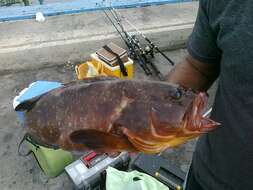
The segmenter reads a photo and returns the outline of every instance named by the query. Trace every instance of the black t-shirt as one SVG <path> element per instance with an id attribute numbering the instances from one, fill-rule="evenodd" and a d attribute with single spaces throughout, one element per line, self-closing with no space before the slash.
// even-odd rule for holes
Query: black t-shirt
<path id="1" fill-rule="evenodd" d="M 218 64 L 220 67 L 220 73 L 218 87 L 211 117 L 223 125 L 216 130 L 200 137 L 193 158 L 193 165 L 197 180 L 206 190 L 217 190 L 232 189 L 239 190 L 243 189 L 248 190 L 253 190 L 253 0 L 247 0 L 241 1 L 237 0 L 200 0 L 199 10 L 197 20 L 192 34 L 189 39 L 187 46 L 189 53 L 195 58 L 207 64 Z"/>

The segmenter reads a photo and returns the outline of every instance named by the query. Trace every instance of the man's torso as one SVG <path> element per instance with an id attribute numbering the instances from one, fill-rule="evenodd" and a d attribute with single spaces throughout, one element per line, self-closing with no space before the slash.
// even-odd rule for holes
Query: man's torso
<path id="1" fill-rule="evenodd" d="M 202 185 L 208 189 L 253 189 L 253 162 L 253 17 L 253 4 L 251 0 L 240 1 L 236 0 L 210 0 L 205 2 L 207 3 L 207 14 L 209 19 L 209 23 L 214 33 L 217 37 L 217 45 L 222 53 L 220 65 L 220 75 L 218 89 L 216 96 L 212 118 L 221 123 L 222 125 L 220 128 L 209 134 L 202 136 L 199 140 L 193 162 L 197 177 Z"/>

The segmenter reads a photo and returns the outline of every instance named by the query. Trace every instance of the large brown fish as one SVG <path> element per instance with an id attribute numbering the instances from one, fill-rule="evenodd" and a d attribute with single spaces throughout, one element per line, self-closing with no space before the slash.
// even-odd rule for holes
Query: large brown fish
<path id="1" fill-rule="evenodd" d="M 174 147 L 217 127 L 218 123 L 202 116 L 206 104 L 207 98 L 204 93 L 195 93 L 191 90 L 164 82 L 129 80 L 121 80 L 113 78 L 103 77 L 98 77 L 70 83 L 19 105 L 15 110 L 26 110 L 26 114 L 25 125 L 31 137 L 44 144 L 60 148 L 71 151 L 83 151 L 89 149 L 105 152 L 131 151 L 135 152 L 140 151 L 146 153 L 158 153 L 169 147 Z"/>

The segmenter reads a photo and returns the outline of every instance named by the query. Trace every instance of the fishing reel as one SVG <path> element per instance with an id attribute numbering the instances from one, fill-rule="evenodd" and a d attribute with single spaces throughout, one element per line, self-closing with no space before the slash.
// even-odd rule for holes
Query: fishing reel
<path id="1" fill-rule="evenodd" d="M 131 37 L 133 41 L 133 42 L 139 51 L 141 51 L 142 56 L 143 55 L 150 56 L 152 58 L 154 58 L 154 47 L 149 45 L 146 45 L 145 48 L 142 48 L 140 42 L 140 41 L 137 37 L 136 35 L 132 35 Z"/>
<path id="2" fill-rule="evenodd" d="M 154 48 L 148 45 L 144 48 L 144 50 L 146 55 L 151 56 L 149 57 L 154 58 Z"/>
<path id="3" fill-rule="evenodd" d="M 105 10 L 104 12 L 105 14 L 114 27 L 120 35 L 122 39 L 125 43 L 127 46 L 129 50 L 129 56 L 140 65 L 140 66 L 144 71 L 146 75 L 152 75 L 152 69 L 154 73 L 159 79 L 160 80 L 165 80 L 165 78 L 159 70 L 157 66 L 150 60 L 154 57 L 154 49 L 158 52 L 165 58 L 169 61 L 171 65 L 174 65 L 174 62 L 167 57 L 155 44 L 142 33 L 133 25 L 126 19 L 124 20 L 128 22 L 128 24 L 132 26 L 138 34 L 142 36 L 142 38 L 146 40 L 149 43 L 145 47 L 141 45 L 140 41 L 136 35 L 131 35 L 127 32 L 122 24 L 118 14 L 114 8 L 109 9 L 109 10 L 113 19 L 109 16 Z M 117 24 L 118 26 L 115 25 Z"/>
<path id="4" fill-rule="evenodd" d="M 132 43 L 133 41 L 134 46 L 136 49 L 140 54 L 145 56 L 150 55 L 152 58 L 153 56 L 153 49 L 151 49 L 151 47 L 147 45 L 145 48 L 142 48 L 141 43 L 140 45 L 140 41 L 136 35 L 131 35 Z"/>

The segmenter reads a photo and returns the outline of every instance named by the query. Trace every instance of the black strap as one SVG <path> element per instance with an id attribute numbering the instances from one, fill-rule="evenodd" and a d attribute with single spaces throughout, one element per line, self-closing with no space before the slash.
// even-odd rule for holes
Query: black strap
<path id="1" fill-rule="evenodd" d="M 31 134 L 26 133 L 23 138 L 19 144 L 18 149 L 18 154 L 22 156 L 27 156 L 33 152 L 31 150 L 26 153 L 27 154 L 22 154 L 20 151 L 21 145 L 22 145 L 24 141 L 26 141 L 33 145 L 34 147 L 35 145 L 36 150 L 40 148 L 39 144 L 40 145 L 44 147 L 56 150 L 60 148 L 59 147 L 55 145 L 50 145 L 40 142 L 30 135 Z"/>
<path id="2" fill-rule="evenodd" d="M 21 156 L 27 156 L 31 154 L 33 152 L 30 150 L 26 153 L 25 154 L 21 153 L 20 149 L 22 144 L 23 144 L 24 141 L 28 141 L 30 143 L 34 146 L 35 146 L 37 151 L 38 148 L 41 148 L 33 142 L 29 137 L 31 136 L 27 133 L 28 134 L 25 134 L 23 138 L 19 144 L 18 149 L 18 154 Z"/>
<path id="3" fill-rule="evenodd" d="M 28 152 L 24 154 L 20 152 L 20 148 L 24 141 L 28 141 L 30 143 L 34 146 L 35 146 L 35 147 L 37 151 L 40 147 L 36 144 L 28 133 L 26 133 L 23 138 L 19 144 L 18 148 L 18 152 L 19 156 L 24 156 L 24 157 L 29 155 L 34 152 L 31 150 L 28 151 Z M 34 156 L 38 164 L 41 169 L 41 170 L 45 172 L 43 166 L 42 168 L 41 164 L 36 156 Z"/>
<path id="4" fill-rule="evenodd" d="M 116 56 L 117 60 L 118 65 L 119 63 L 120 69 L 121 71 L 124 76 L 128 76 L 128 74 L 125 67 L 123 62 L 122 61 L 119 55 L 112 50 L 111 48 L 106 45 L 102 47 L 104 48 L 104 49 Z"/>

